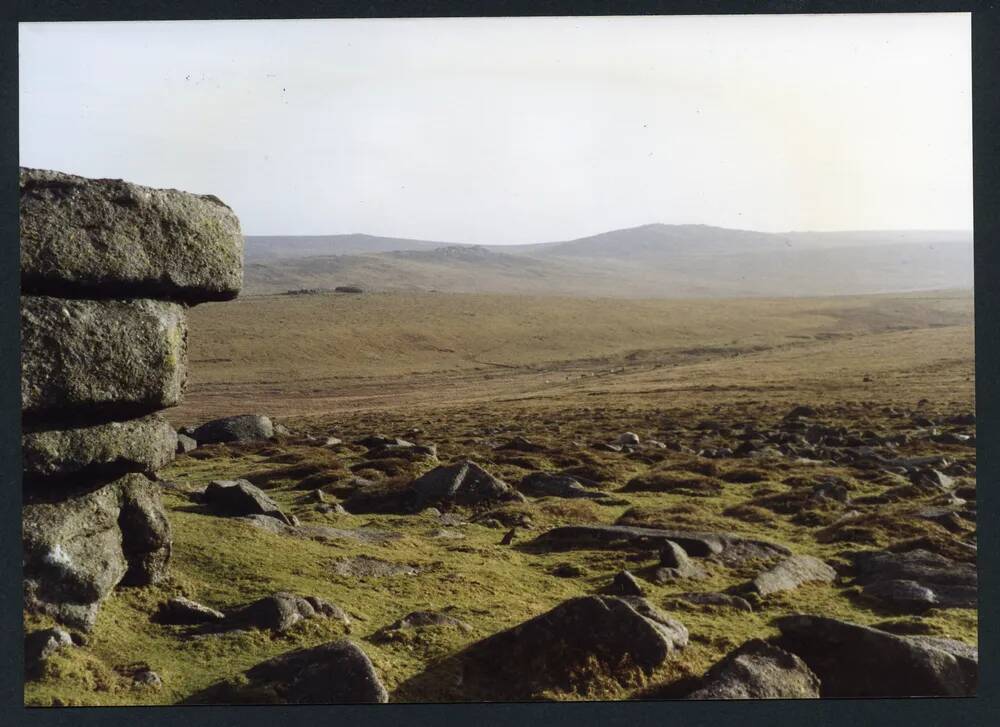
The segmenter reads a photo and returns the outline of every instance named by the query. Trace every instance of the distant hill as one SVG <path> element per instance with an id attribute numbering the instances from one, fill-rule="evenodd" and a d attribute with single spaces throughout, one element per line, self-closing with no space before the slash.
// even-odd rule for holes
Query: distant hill
<path id="1" fill-rule="evenodd" d="M 246 236 L 245 255 L 247 262 L 258 262 L 272 260 L 319 256 L 364 254 L 406 250 L 430 250 L 451 244 L 443 242 L 435 242 L 402 238 L 381 237 L 362 234 L 342 234 L 338 235 L 304 236 Z"/>
<path id="2" fill-rule="evenodd" d="M 445 292 L 547 294 L 595 297 L 711 297 L 835 295 L 971 287 L 973 282 L 972 234 L 959 231 L 882 231 L 766 233 L 693 225 L 651 224 L 568 241 L 510 246 L 482 246 L 357 235 L 247 238 L 246 294 L 273 293 L 302 288 L 330 288 L 340 285 L 358 285 L 369 290 L 435 290 Z"/>

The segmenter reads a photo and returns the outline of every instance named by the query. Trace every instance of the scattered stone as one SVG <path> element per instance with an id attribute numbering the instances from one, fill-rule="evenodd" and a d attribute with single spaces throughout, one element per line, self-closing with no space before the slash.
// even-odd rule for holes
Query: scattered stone
<path id="1" fill-rule="evenodd" d="M 512 527 L 504 536 L 500 541 L 500 545 L 505 546 L 510 545 L 513 541 L 515 537 L 516 533 L 516 527 Z"/>
<path id="2" fill-rule="evenodd" d="M 694 604 L 699 605 L 730 607 L 740 611 L 752 612 L 753 608 L 749 601 L 741 597 L 730 594 L 711 592 L 682 593 L 675 598 Z"/>
<path id="3" fill-rule="evenodd" d="M 820 680 L 800 658 L 762 640 L 755 639 L 745 643 L 711 667 L 703 677 L 701 687 L 687 696 L 687 699 L 797 699 L 820 698 Z"/>
<path id="4" fill-rule="evenodd" d="M 20 212 L 21 284 L 23 291 L 103 297 L 107 292 L 119 297 L 139 295 L 180 299 L 190 303 L 236 297 L 242 284 L 243 235 L 233 210 L 211 195 L 196 195 L 174 190 L 154 189 L 112 179 L 89 179 L 60 172 L 20 168 Z"/>
<path id="5" fill-rule="evenodd" d="M 898 553 L 889 551 L 867 551 L 854 554 L 856 582 L 864 587 L 863 594 L 907 610 L 921 610 L 932 607 L 976 608 L 978 579 L 975 563 L 956 561 L 923 548 Z"/>
<path id="6" fill-rule="evenodd" d="M 638 447 L 641 442 L 637 434 L 630 432 L 625 432 L 618 437 L 616 441 L 618 445 L 627 446 Z"/>
<path id="7" fill-rule="evenodd" d="M 703 579 L 707 577 L 707 572 L 698 564 L 691 562 L 687 566 L 678 568 L 672 567 L 659 567 L 655 569 L 650 580 L 659 585 L 664 585 L 682 579 Z"/>
<path id="8" fill-rule="evenodd" d="M 304 596 L 305 600 L 311 605 L 315 613 L 326 618 L 333 619 L 342 622 L 345 626 L 350 625 L 351 620 L 347 614 L 338 606 L 316 596 Z"/>
<path id="9" fill-rule="evenodd" d="M 799 405 L 790 410 L 784 417 L 786 421 L 804 418 L 812 418 L 817 416 L 817 410 L 810 406 L 804 405 Z"/>
<path id="10" fill-rule="evenodd" d="M 376 558 L 362 555 L 342 558 L 334 561 L 332 570 L 336 575 L 353 578 L 375 578 L 395 576 L 413 576 L 419 573 L 418 568 L 401 563 L 393 563 Z"/>
<path id="11" fill-rule="evenodd" d="M 968 527 L 965 521 L 953 507 L 964 505 L 964 501 L 956 501 L 954 506 L 950 507 L 932 507 L 924 508 L 914 513 L 915 517 L 937 523 L 951 532 L 956 533 L 964 532 Z"/>
<path id="12" fill-rule="evenodd" d="M 615 678 L 626 676 L 625 670 L 652 671 L 688 644 L 688 633 L 683 624 L 661 612 L 640 597 L 585 596 L 568 600 L 539 616 L 473 644 L 462 653 L 463 678 L 467 681 L 482 679 L 499 688 L 503 698 L 530 697 L 543 690 L 579 688 L 586 674 L 596 668 Z"/>
<path id="13" fill-rule="evenodd" d="M 129 472 L 151 473 L 170 463 L 174 458 L 177 436 L 166 420 L 157 414 L 141 418 L 67 429 L 40 431 L 25 431 L 22 435 L 22 459 L 24 475 L 27 479 L 64 478 L 70 475 L 114 478 Z"/>
<path id="14" fill-rule="evenodd" d="M 155 671 L 146 668 L 136 671 L 133 675 L 133 680 L 136 685 L 149 688 L 158 689 L 162 687 L 163 683 L 161 677 Z"/>
<path id="15" fill-rule="evenodd" d="M 36 678 L 42 668 L 44 661 L 59 650 L 70 647 L 74 645 L 71 635 L 67 632 L 58 628 L 49 628 L 28 633 L 24 640 L 24 661 L 26 678 Z"/>
<path id="16" fill-rule="evenodd" d="M 383 444 L 370 448 L 366 455 L 366 459 L 404 458 L 409 460 L 420 459 L 431 459 L 436 461 L 437 455 L 436 444 L 416 444 L 402 439 L 398 439 L 393 442 Z"/>
<path id="17" fill-rule="evenodd" d="M 357 286 L 337 286 L 333 289 L 335 293 L 361 294 L 365 291 L 361 287 Z"/>
<path id="18" fill-rule="evenodd" d="M 821 582 L 830 583 L 835 579 L 836 573 L 832 568 L 821 560 L 813 556 L 799 554 L 787 557 L 774 566 L 755 577 L 752 582 L 745 586 L 746 591 L 763 596 L 767 596 L 775 593 L 794 589 L 805 583 L 814 582 Z"/>
<path id="19" fill-rule="evenodd" d="M 750 540 L 724 533 L 708 533 L 650 528 L 625 525 L 574 525 L 554 528 L 540 535 L 534 543 L 557 549 L 574 549 L 591 547 L 604 548 L 618 547 L 657 550 L 667 541 L 676 542 L 689 556 L 700 557 L 716 555 L 730 549 L 734 550 L 747 545 L 760 547 L 753 551 L 758 558 L 764 552 L 774 555 L 790 555 L 789 551 L 782 546 L 764 541 Z"/>
<path id="20" fill-rule="evenodd" d="M 399 438 L 387 436 L 383 434 L 373 434 L 354 441 L 353 444 L 363 446 L 369 450 L 373 450 L 388 446 L 396 446 L 401 447 L 412 446 L 412 442 Z"/>
<path id="21" fill-rule="evenodd" d="M 619 453 L 623 450 L 622 446 L 608 443 L 598 442 L 591 445 L 593 449 L 599 451 Z"/>
<path id="22" fill-rule="evenodd" d="M 285 704 L 327 704 L 384 703 L 388 701 L 388 693 L 368 656 L 354 643 L 346 639 L 339 639 L 315 647 L 295 650 L 267 660 L 246 671 L 238 681 L 220 683 L 189 698 L 187 704 L 212 704 L 242 702 Z"/>
<path id="23" fill-rule="evenodd" d="M 274 435 L 274 428 L 269 416 L 247 414 L 212 420 L 203 424 L 196 429 L 193 436 L 200 444 L 227 442 L 245 442 L 271 439 Z"/>
<path id="24" fill-rule="evenodd" d="M 616 595 L 623 596 L 643 596 L 644 592 L 641 586 L 631 572 L 624 570 L 615 575 L 611 585 L 611 592 Z"/>
<path id="25" fill-rule="evenodd" d="M 171 625 L 186 625 L 217 622 L 221 622 L 226 618 L 223 613 L 181 596 L 171 598 L 161 605 L 156 615 L 156 619 L 161 623 Z"/>
<path id="26" fill-rule="evenodd" d="M 408 614 L 402 618 L 376 632 L 373 636 L 376 641 L 388 641 L 399 637 L 402 632 L 414 630 L 420 628 L 436 627 L 443 628 L 455 628 L 467 633 L 472 631 L 472 627 L 467 623 L 444 613 L 429 611 L 416 611 Z"/>
<path id="27" fill-rule="evenodd" d="M 332 617 L 346 622 L 346 616 L 341 609 L 321 599 L 314 597 L 303 597 L 287 592 L 279 592 L 250 603 L 227 617 L 226 623 L 233 628 L 255 628 L 280 632 L 285 631 L 304 619 L 320 616 Z"/>
<path id="28" fill-rule="evenodd" d="M 573 564 L 561 563 L 552 568 L 552 574 L 558 577 L 573 578 L 582 576 L 586 574 L 585 570 L 579 566 Z"/>
<path id="29" fill-rule="evenodd" d="M 599 500 L 609 499 L 607 493 L 594 490 L 588 490 L 576 479 L 566 475 L 552 474 L 544 472 L 534 472 L 524 477 L 521 482 L 520 488 L 528 494 L 536 496 L 546 496 L 570 498 L 579 498 Z"/>
<path id="30" fill-rule="evenodd" d="M 778 618 L 775 622 L 782 634 L 778 646 L 798 655 L 819 678 L 821 697 L 869 697 L 968 696 L 975 694 L 978 669 L 977 663 L 911 637 L 900 636 L 836 619 L 810 615 L 791 615 Z"/>
<path id="31" fill-rule="evenodd" d="M 415 496 L 417 509 L 444 503 L 460 505 L 477 505 L 489 502 L 502 501 L 523 501 L 523 496 L 501 480 L 491 475 L 475 462 L 464 460 L 451 465 L 437 467 L 412 482 L 411 488 Z"/>
<path id="32" fill-rule="evenodd" d="M 690 559 L 685 550 L 679 546 L 676 542 L 669 540 L 665 540 L 660 548 L 659 555 L 659 562 L 662 567 L 682 569 L 689 567 L 691 563 Z"/>
<path id="33" fill-rule="evenodd" d="M 156 484 L 142 476 L 135 476 L 121 480 L 118 526 L 121 532 L 122 548 L 128 567 L 121 581 L 122 585 L 141 586 L 158 583 L 166 578 L 172 551 L 172 532 L 160 495 L 160 490 Z"/>
<path id="34" fill-rule="evenodd" d="M 21 296 L 21 383 L 22 413 L 31 420 L 44 416 L 56 419 L 76 414 L 101 415 L 103 419 L 119 414 L 134 416 L 179 404 L 186 376 L 186 322 L 183 308 L 179 304 L 148 300 L 75 300 L 36 296 Z"/>
<path id="35" fill-rule="evenodd" d="M 955 482 L 953 478 L 933 468 L 914 470 L 910 475 L 911 482 L 918 487 L 929 489 L 947 491 L 951 490 L 955 488 Z"/>
<path id="36" fill-rule="evenodd" d="M 278 505 L 261 490 L 246 480 L 224 481 L 211 481 L 206 488 L 203 499 L 214 514 L 223 516 L 264 515 L 275 519 L 288 525 L 293 525 L 292 520 L 281 511 Z"/>
<path id="37" fill-rule="evenodd" d="M 175 450 L 175 454 L 185 454 L 198 448 L 198 442 L 192 437 L 182 433 L 177 433 L 177 444 Z"/>
<path id="38" fill-rule="evenodd" d="M 496 447 L 497 450 L 510 450 L 524 452 L 537 452 L 544 451 L 545 447 L 530 440 L 522 436 L 517 436 Z"/>

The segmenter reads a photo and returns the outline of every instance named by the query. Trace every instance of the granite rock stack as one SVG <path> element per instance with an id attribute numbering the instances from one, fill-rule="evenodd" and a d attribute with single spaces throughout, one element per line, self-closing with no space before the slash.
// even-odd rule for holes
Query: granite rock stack
<path id="1" fill-rule="evenodd" d="M 178 436 L 158 411 L 179 404 L 186 380 L 187 306 L 236 297 L 242 282 L 243 239 L 236 214 L 216 197 L 143 187 L 118 180 L 89 179 L 52 171 L 21 168 L 20 177 L 23 529 L 25 606 L 73 627 L 91 629 L 101 602 L 116 586 L 153 584 L 166 576 L 171 550 L 170 526 L 160 500 L 158 485 L 148 477 L 173 459 Z"/>

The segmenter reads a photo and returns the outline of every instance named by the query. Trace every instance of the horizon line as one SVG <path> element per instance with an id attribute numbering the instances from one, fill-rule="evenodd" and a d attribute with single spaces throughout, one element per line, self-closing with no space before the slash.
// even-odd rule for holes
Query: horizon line
<path id="1" fill-rule="evenodd" d="M 297 238 L 319 238 L 360 236 L 374 238 L 403 240 L 444 245 L 488 247 L 508 247 L 557 244 L 582 240 L 610 233 L 637 230 L 648 227 L 695 227 L 710 228 L 732 232 L 745 232 L 764 235 L 837 234 L 847 234 L 936 233 L 958 233 L 974 235 L 974 228 L 884 228 L 810 229 L 786 230 L 773 232 L 743 228 L 735 228 L 703 223 L 667 223 L 653 222 L 601 231 L 578 237 L 536 242 L 488 243 L 474 242 L 459 242 L 401 235 L 375 234 L 364 232 L 273 234 L 243 234 L 243 238 L 261 238 L 274 237 Z"/>

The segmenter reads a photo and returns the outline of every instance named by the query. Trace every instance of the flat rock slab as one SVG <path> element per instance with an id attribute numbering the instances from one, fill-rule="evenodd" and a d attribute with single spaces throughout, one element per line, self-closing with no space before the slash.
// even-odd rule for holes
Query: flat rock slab
<path id="1" fill-rule="evenodd" d="M 126 576 L 134 583 L 153 583 L 165 574 L 171 548 L 170 531 L 155 484 L 139 474 L 131 474 L 92 491 L 72 495 L 56 501 L 28 501 L 22 509 L 22 534 L 25 605 L 28 610 L 47 614 L 65 624 L 88 630 L 92 628 L 101 602 Z"/>
<path id="2" fill-rule="evenodd" d="M 933 645 L 916 638 L 895 635 L 884 631 L 826 617 L 807 615 L 791 615 L 778 618 L 775 622 L 782 634 L 777 645 L 799 656 L 821 680 L 821 697 L 900 697 L 923 696 L 969 696 L 974 695 L 978 678 L 978 662 L 940 645 Z"/>
<path id="3" fill-rule="evenodd" d="M 158 610 L 156 617 L 160 623 L 175 625 L 185 625 L 222 622 L 226 618 L 224 613 L 184 597 L 174 597 L 163 603 Z"/>
<path id="4" fill-rule="evenodd" d="M 170 189 L 154 189 L 112 179 L 90 179 L 60 172 L 20 168 L 20 226 L 22 291 L 77 297 L 147 297 L 176 299 L 191 303 L 235 298 L 242 284 L 244 242 L 237 217 L 230 208 L 213 196 L 192 194 Z"/>
<path id="5" fill-rule="evenodd" d="M 21 300 L 22 388 L 22 411 L 27 417 L 55 419 L 79 414 L 96 416 L 105 421 L 118 415 L 136 416 L 179 404 L 186 378 L 187 330 L 184 310 L 179 304 L 148 300 L 71 300 L 40 296 L 23 296 Z"/>
<path id="6" fill-rule="evenodd" d="M 397 563 L 367 556 L 354 556 L 339 559 L 333 562 L 332 569 L 335 574 L 343 577 L 360 578 L 376 578 L 392 576 L 412 576 L 418 574 L 418 569 L 404 563 Z"/>
<path id="7" fill-rule="evenodd" d="M 457 629 L 467 633 L 472 631 L 472 627 L 468 623 L 444 613 L 429 611 L 416 611 L 408 614 L 402 618 L 380 629 L 372 637 L 377 641 L 390 641 L 400 638 L 404 633 L 425 628 L 446 628 Z"/>
<path id="8" fill-rule="evenodd" d="M 917 549 L 899 553 L 888 551 L 865 551 L 854 555 L 856 582 L 863 587 L 863 594 L 905 610 L 922 610 L 933 607 L 977 608 L 978 578 L 975 564 L 955 561 L 931 551 Z"/>
<path id="9" fill-rule="evenodd" d="M 168 422 L 157 414 L 145 417 L 68 429 L 41 431 L 27 431 L 22 434 L 22 459 L 24 476 L 29 479 L 62 478 L 71 475 L 119 476 L 128 472 L 152 473 L 168 464 L 174 459 L 178 437 Z"/>
<path id="10" fill-rule="evenodd" d="M 761 573 L 745 586 L 745 590 L 763 596 L 794 589 L 805 583 L 816 582 L 832 582 L 836 576 L 834 569 L 816 557 L 807 555 L 792 555 L 782 560 L 772 567 Z"/>
<path id="11" fill-rule="evenodd" d="M 218 684 L 185 700 L 189 704 L 227 703 L 318 704 L 386 703 L 389 695 L 371 661 L 361 648 L 347 639 L 340 639 L 314 647 L 295 650 L 267 660 L 247 670 L 238 682 Z"/>
<path id="12" fill-rule="evenodd" d="M 402 535 L 398 532 L 384 530 L 372 527 L 366 527 L 350 529 L 344 528 L 337 528 L 309 523 L 303 523 L 292 525 L 267 515 L 255 514 L 238 517 L 237 519 L 259 528 L 275 534 L 314 540 L 321 542 L 333 542 L 339 540 L 351 540 L 368 544 L 385 545 L 400 539 Z"/>
<path id="13" fill-rule="evenodd" d="M 473 644 L 462 653 L 464 678 L 471 680 L 490 680 L 506 698 L 530 697 L 548 689 L 569 689 L 574 682 L 578 686 L 584 672 L 596 665 L 606 676 L 623 677 L 636 671 L 649 672 L 677 654 L 688 642 L 688 632 L 684 625 L 655 608 L 641 597 L 594 596 L 572 598 L 541 615 Z"/>
<path id="14" fill-rule="evenodd" d="M 747 642 L 715 664 L 705 674 L 700 688 L 688 695 L 686 699 L 797 699 L 820 698 L 820 680 L 800 658 L 764 641 L 755 639 Z"/>
<path id="15" fill-rule="evenodd" d="M 590 547 L 607 548 L 619 547 L 658 550 L 670 542 L 677 543 L 689 556 L 702 557 L 722 554 L 727 549 L 750 543 L 761 546 L 771 555 L 791 555 L 783 546 L 762 541 L 754 541 L 722 533 L 708 533 L 650 528 L 625 525 L 574 525 L 554 528 L 541 534 L 534 542 L 554 549 L 574 549 Z"/>

